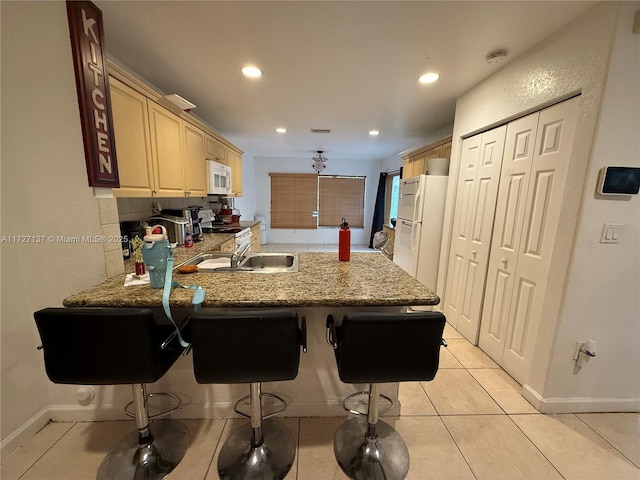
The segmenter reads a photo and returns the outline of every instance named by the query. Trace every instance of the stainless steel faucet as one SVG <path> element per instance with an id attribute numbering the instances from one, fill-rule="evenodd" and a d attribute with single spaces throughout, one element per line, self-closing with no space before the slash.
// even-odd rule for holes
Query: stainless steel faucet
<path id="1" fill-rule="evenodd" d="M 244 245 L 242 243 L 233 253 L 231 257 L 231 268 L 238 268 L 239 263 L 245 258 L 247 252 L 253 244 L 250 242 Z"/>

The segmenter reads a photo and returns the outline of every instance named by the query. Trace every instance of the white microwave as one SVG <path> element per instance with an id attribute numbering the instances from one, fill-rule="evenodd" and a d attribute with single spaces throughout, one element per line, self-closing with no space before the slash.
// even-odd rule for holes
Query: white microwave
<path id="1" fill-rule="evenodd" d="M 207 184 L 207 193 L 215 195 L 227 195 L 231 193 L 231 169 L 229 166 L 210 160 L 206 160 Z"/>

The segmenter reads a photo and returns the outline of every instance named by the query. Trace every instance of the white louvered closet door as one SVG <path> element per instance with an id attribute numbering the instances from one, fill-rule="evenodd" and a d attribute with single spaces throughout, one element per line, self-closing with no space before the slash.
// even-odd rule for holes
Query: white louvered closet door
<path id="1" fill-rule="evenodd" d="M 525 383 L 533 358 L 533 350 L 543 307 L 547 281 L 576 126 L 579 96 L 509 124 L 503 170 L 500 187 L 482 319 L 480 346 L 520 383 Z M 531 153 L 529 144 L 536 139 Z"/>
<path id="2" fill-rule="evenodd" d="M 473 344 L 477 344 L 485 282 L 493 224 L 506 127 L 503 126 L 464 140 L 461 161 L 461 170 L 458 182 L 458 193 L 454 215 L 452 246 L 449 260 L 444 312 L 451 324 Z"/>

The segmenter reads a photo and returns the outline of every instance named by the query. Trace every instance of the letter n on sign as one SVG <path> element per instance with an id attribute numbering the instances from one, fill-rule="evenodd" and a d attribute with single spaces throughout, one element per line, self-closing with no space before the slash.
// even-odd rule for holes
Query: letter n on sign
<path id="1" fill-rule="evenodd" d="M 116 157 L 107 69 L 103 53 L 104 43 L 104 35 L 101 12 L 91 1 L 66 1 L 75 74 L 89 186 L 119 188 L 119 180 Z"/>

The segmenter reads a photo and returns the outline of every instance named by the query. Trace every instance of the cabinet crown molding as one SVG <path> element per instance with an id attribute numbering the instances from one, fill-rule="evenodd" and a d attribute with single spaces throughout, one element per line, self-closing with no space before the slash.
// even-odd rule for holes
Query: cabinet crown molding
<path id="1" fill-rule="evenodd" d="M 452 141 L 452 136 L 450 135 L 432 143 L 415 148 L 415 149 L 403 152 L 400 154 L 403 159 L 407 159 L 421 154 L 427 151 Z"/>

